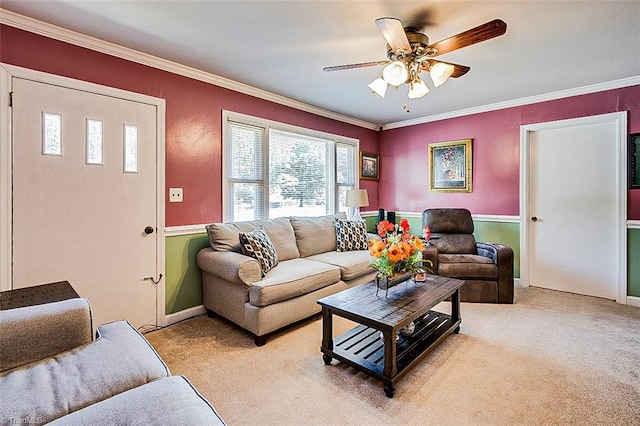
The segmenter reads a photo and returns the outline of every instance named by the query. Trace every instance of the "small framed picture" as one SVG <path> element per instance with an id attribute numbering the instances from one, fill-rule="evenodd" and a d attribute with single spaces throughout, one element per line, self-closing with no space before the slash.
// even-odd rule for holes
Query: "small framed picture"
<path id="1" fill-rule="evenodd" d="M 629 189 L 640 189 L 640 133 L 629 134 L 628 151 L 628 185 Z"/>
<path id="2" fill-rule="evenodd" d="M 433 143 L 429 144 L 429 190 L 433 192 L 472 192 L 472 140 L 470 139 Z"/>
<path id="3" fill-rule="evenodd" d="M 379 155 L 375 153 L 366 152 L 360 151 L 360 179 L 379 180 Z"/>

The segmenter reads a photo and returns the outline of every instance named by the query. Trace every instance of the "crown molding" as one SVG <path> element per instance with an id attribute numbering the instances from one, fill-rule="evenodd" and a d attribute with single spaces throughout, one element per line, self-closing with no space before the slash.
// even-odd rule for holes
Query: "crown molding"
<path id="1" fill-rule="evenodd" d="M 538 95 L 496 103 L 460 110 L 391 123 L 382 126 L 382 130 L 387 130 L 438 121 L 453 118 L 503 109 L 565 98 L 575 96 L 632 86 L 640 84 L 640 76 L 635 76 L 627 78 L 569 89 Z"/>
<path id="2" fill-rule="evenodd" d="M 208 83 L 241 93 L 330 119 L 376 131 L 380 130 L 380 125 L 340 114 L 260 89 L 226 78 L 128 48 L 93 37 L 76 32 L 0 8 L 0 23 L 60 41 L 151 67 Z"/>

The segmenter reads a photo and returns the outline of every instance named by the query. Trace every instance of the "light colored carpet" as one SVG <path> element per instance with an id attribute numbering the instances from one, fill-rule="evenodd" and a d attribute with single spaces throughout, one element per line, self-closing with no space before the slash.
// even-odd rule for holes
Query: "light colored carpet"
<path id="1" fill-rule="evenodd" d="M 184 374 L 215 407 L 229 425 L 594 425 L 640 425 L 640 308 L 617 304 L 613 301 L 535 288 L 517 288 L 515 305 L 461 304 L 462 322 L 460 334 L 450 336 L 399 382 L 393 399 L 386 398 L 381 383 L 334 360 L 331 366 L 324 365 L 320 351 L 322 322 L 319 317 L 296 325 L 276 334 L 262 347 L 255 347 L 252 336 L 222 318 L 197 317 L 145 335 L 175 374 Z M 334 331 L 336 335 L 351 328 L 354 324 L 334 316 Z M 442 303 L 438 309 L 447 312 L 450 304 Z"/>

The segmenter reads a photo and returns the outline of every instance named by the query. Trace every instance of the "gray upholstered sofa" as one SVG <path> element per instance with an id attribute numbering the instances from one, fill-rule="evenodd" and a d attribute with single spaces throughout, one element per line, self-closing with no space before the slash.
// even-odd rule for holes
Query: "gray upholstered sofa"
<path id="1" fill-rule="evenodd" d="M 346 221 L 344 213 L 319 217 L 289 217 L 255 221 L 211 224 L 206 227 L 211 246 L 203 249 L 198 253 L 197 262 L 202 271 L 203 283 L 203 303 L 209 315 L 219 314 L 252 333 L 258 346 L 265 344 L 269 333 L 320 312 L 321 307 L 315 302 L 320 298 L 370 280 L 375 276 L 375 270 L 368 265 L 370 256 L 366 248 L 367 234 L 363 224 L 364 245 L 345 246 L 346 231 L 336 233 L 336 219 L 345 226 L 354 224 Z M 277 265 L 265 272 L 256 258 L 244 254 L 239 235 L 261 228 L 272 244 L 277 256 Z"/>
<path id="2" fill-rule="evenodd" d="M 51 423 L 57 425 L 108 425 L 225 424 L 214 409 L 193 387 L 184 376 L 171 376 L 167 366 L 143 336 L 125 320 L 98 326 L 96 340 L 92 339 L 91 311 L 88 301 L 82 298 L 74 298 L 57 302 L 0 311 L 0 425 Z"/>

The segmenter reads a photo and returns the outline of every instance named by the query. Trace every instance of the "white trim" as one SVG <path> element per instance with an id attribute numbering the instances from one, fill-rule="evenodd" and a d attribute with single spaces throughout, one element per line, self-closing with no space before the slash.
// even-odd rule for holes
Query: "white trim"
<path id="1" fill-rule="evenodd" d="M 11 143 L 12 122 L 11 118 L 12 110 L 9 106 L 11 87 L 11 75 L 7 70 L 0 66 L 0 291 L 6 291 L 11 289 L 12 273 L 11 257 L 12 243 L 12 207 L 11 184 L 12 180 Z"/>
<path id="2" fill-rule="evenodd" d="M 532 104 L 598 92 L 632 86 L 640 84 L 640 76 L 635 76 L 627 78 L 589 85 L 538 95 L 485 105 L 428 116 L 386 124 L 382 126 L 382 130 L 387 130 L 455 118 L 469 115 L 476 114 Z"/>
<path id="3" fill-rule="evenodd" d="M 614 278 L 616 285 L 616 302 L 623 304 L 627 303 L 627 257 L 627 223 L 626 219 L 627 209 L 627 177 L 626 173 L 627 149 L 627 111 L 606 114 L 527 125 L 521 126 L 520 131 L 520 277 L 524 287 L 529 286 L 530 278 L 529 247 L 530 243 L 530 205 L 529 201 L 530 193 L 529 183 L 531 170 L 529 153 L 531 133 L 539 131 L 597 124 L 612 123 L 616 126 L 616 140 L 618 144 L 618 149 L 616 155 L 616 174 L 618 175 L 616 193 L 616 209 L 618 220 L 618 226 L 616 238 L 617 243 L 615 259 L 618 259 L 617 272 Z"/>
<path id="4" fill-rule="evenodd" d="M 640 220 L 628 220 L 627 223 L 627 228 L 630 229 L 640 229 Z"/>
<path id="5" fill-rule="evenodd" d="M 321 116 L 372 130 L 380 130 L 380 125 L 344 115 L 295 100 L 206 72 L 164 59 L 121 46 L 34 19 L 2 9 L 0 9 L 0 23 L 71 44 L 151 67 L 194 79 L 279 104 Z"/>
<path id="6" fill-rule="evenodd" d="M 206 310 L 203 305 L 199 305 L 194 307 L 188 308 L 178 312 L 171 314 L 165 315 L 164 322 L 161 326 L 168 326 L 184 320 L 192 318 L 206 313 Z"/>
<path id="7" fill-rule="evenodd" d="M 12 65 L 0 63 L 0 96 L 6 100 L 11 89 L 11 78 L 19 78 L 74 89 L 151 105 L 156 107 L 156 219 L 157 226 L 156 249 L 156 271 L 166 277 L 165 264 L 165 240 L 164 233 L 165 213 L 165 142 L 166 134 L 165 125 L 166 109 L 165 100 L 145 95 L 65 77 L 58 76 Z M 11 231 L 11 224 L 10 220 L 11 212 L 9 203 L 12 195 L 11 180 L 7 180 L 6 176 L 12 177 L 11 161 L 8 167 L 1 168 L 4 174 L 0 175 L 0 216 L 3 216 L 0 225 L 0 266 L 3 266 L 0 278 L 0 289 L 10 289 L 12 273 L 11 258 L 11 240 L 5 241 L 5 235 L 9 236 Z M 156 323 L 162 325 L 165 321 L 165 283 L 156 287 Z M 0 155 L 3 165 L 12 157 L 11 146 L 11 131 L 3 130 L 0 134 Z M 0 123 L 3 129 L 9 128 L 11 113 L 8 102 L 0 102 Z"/>
<path id="8" fill-rule="evenodd" d="M 626 304 L 632 306 L 636 307 L 640 307 L 640 297 L 631 296 L 627 296 L 626 300 Z"/>
<path id="9" fill-rule="evenodd" d="M 186 225 L 165 227 L 165 236 L 170 237 L 188 235 L 203 234 L 207 232 L 205 228 L 207 224 L 198 224 L 196 225 Z"/>

